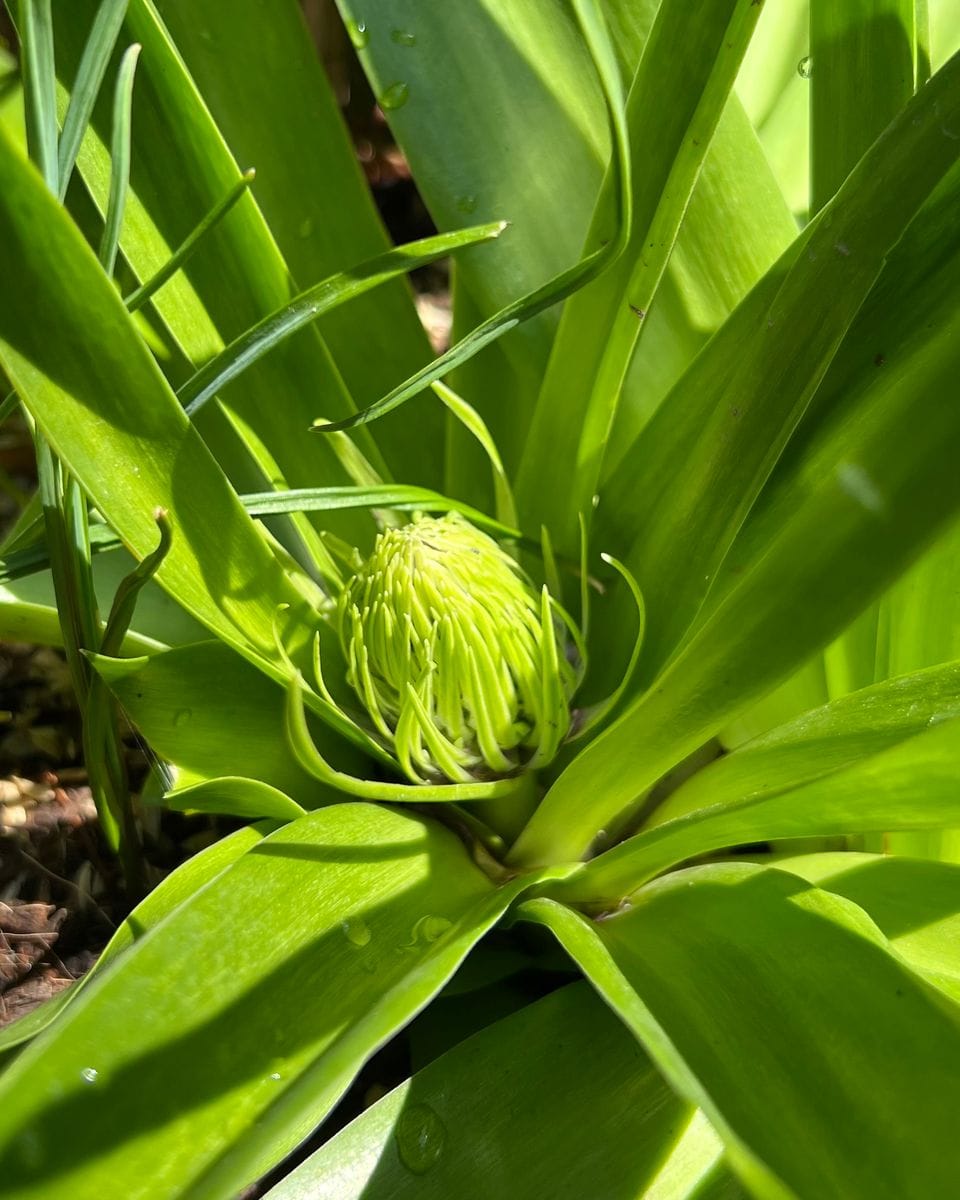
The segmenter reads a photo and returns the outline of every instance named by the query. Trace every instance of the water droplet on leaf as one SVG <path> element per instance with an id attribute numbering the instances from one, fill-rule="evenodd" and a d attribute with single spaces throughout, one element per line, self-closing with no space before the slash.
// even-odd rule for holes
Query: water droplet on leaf
<path id="1" fill-rule="evenodd" d="M 399 1156 L 404 1165 L 413 1173 L 419 1175 L 425 1174 L 435 1165 L 442 1155 L 446 1136 L 446 1130 L 439 1116 L 428 1104 L 415 1104 L 401 1112 L 395 1130 L 395 1134 Z"/>
<path id="2" fill-rule="evenodd" d="M 370 943 L 372 935 L 369 927 L 363 919 L 359 917 L 341 921 L 341 928 L 348 941 L 356 947 L 364 947 Z"/>
<path id="3" fill-rule="evenodd" d="M 358 22 L 350 20 L 346 22 L 346 27 L 348 35 L 353 46 L 357 49 L 364 49 L 370 40 L 365 22 Z"/>
<path id="4" fill-rule="evenodd" d="M 438 940 L 452 927 L 452 922 L 447 918 L 431 915 L 427 915 L 420 919 L 415 927 L 418 938 L 426 943 L 432 943 Z"/>
<path id="5" fill-rule="evenodd" d="M 314 230 L 314 224 L 313 220 L 309 218 L 306 218 L 301 221 L 298 227 L 298 235 L 302 238 L 307 238 L 311 236 Z"/>
<path id="6" fill-rule="evenodd" d="M 391 33 L 391 39 L 394 43 L 402 46 L 411 47 L 416 44 L 417 39 L 415 33 L 400 29 L 394 29 Z"/>
<path id="7" fill-rule="evenodd" d="M 400 109 L 409 100 L 409 87 L 405 82 L 399 81 L 390 85 L 379 98 L 380 107 L 385 111 Z"/>
<path id="8" fill-rule="evenodd" d="M 174 714 L 173 723 L 176 728 L 181 728 L 189 722 L 193 714 L 191 708 L 184 708 L 179 710 Z"/>
<path id="9" fill-rule="evenodd" d="M 813 69 L 813 61 L 811 56 L 805 56 L 798 63 L 797 71 L 801 78 L 808 79 L 811 77 Z"/>
<path id="10" fill-rule="evenodd" d="M 476 210 L 478 202 L 477 196 L 473 195 L 466 195 L 459 198 L 456 203 L 457 208 L 460 212 L 467 213 L 472 213 Z"/>
<path id="11" fill-rule="evenodd" d="M 81 1070 L 80 1074 L 83 1081 L 89 1084 L 92 1084 L 96 1082 L 99 1074 L 97 1069 L 92 1067 L 86 1067 Z"/>

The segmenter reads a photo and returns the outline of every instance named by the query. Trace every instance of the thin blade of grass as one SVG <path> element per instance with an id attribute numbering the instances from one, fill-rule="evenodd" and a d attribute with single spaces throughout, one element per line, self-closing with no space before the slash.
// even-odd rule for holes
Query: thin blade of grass
<path id="1" fill-rule="evenodd" d="M 56 103 L 56 81 L 51 0 L 20 0 L 18 7 L 21 45 L 27 142 L 31 159 L 35 162 L 50 190 L 56 194 L 58 190 L 58 129 Z"/>
<path id="2" fill-rule="evenodd" d="M 61 201 L 65 198 L 83 136 L 90 121 L 96 101 L 116 44 L 127 8 L 128 0 L 103 0 L 95 19 L 81 57 L 61 133 L 58 159 L 59 171 L 59 194 Z"/>
<path id="3" fill-rule="evenodd" d="M 179 246 L 161 268 L 124 299 L 129 312 L 136 312 L 179 270 L 187 263 L 202 243 L 205 237 L 230 211 L 243 196 L 254 180 L 256 173 L 252 168 L 245 171 L 242 176 Z"/>
<path id="4" fill-rule="evenodd" d="M 118 74 L 114 96 L 111 153 L 111 170 L 110 189 L 103 233 L 99 250 L 99 258 L 107 274 L 112 276 L 117 256 L 120 234 L 129 186 L 131 150 L 131 125 L 133 89 L 136 66 L 141 50 L 140 45 L 134 44 L 124 53 Z"/>
<path id="5" fill-rule="evenodd" d="M 308 289 L 236 339 L 220 354 L 199 371 L 177 391 L 188 414 L 193 416 L 224 386 L 282 342 L 329 310 L 385 282 L 461 249 L 500 236 L 506 227 L 505 222 L 496 222 L 421 240 L 392 250 L 348 271 L 336 274 Z M 324 431 L 340 428 L 339 424 L 314 426 Z"/>

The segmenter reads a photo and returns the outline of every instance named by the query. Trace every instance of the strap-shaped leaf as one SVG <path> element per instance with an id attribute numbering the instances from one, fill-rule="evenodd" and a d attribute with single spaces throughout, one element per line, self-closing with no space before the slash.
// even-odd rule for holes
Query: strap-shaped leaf
<path id="1" fill-rule="evenodd" d="M 587 922 L 544 900 L 522 907 L 552 927 L 610 1005 L 624 1018 L 673 1086 L 702 1106 L 726 1144 L 733 1166 L 756 1195 L 816 1197 L 831 1200 L 898 1200 L 950 1194 L 960 1163 L 953 1111 L 960 1102 L 960 1010 L 910 969 L 863 910 L 837 894 L 819 890 L 786 871 L 731 862 L 679 872 L 644 888 L 632 909 L 602 922 Z"/>
<path id="2" fill-rule="evenodd" d="M 908 737 L 906 728 L 900 732 L 903 740 L 833 773 L 828 772 L 807 783 L 775 785 L 769 790 L 749 786 L 743 776 L 720 770 L 716 795 L 710 793 L 712 770 L 706 769 L 691 781 L 692 796 L 677 793 L 678 814 L 634 836 L 588 865 L 574 885 L 575 894 L 595 899 L 617 899 L 672 865 L 718 849 L 770 839 L 920 829 L 934 830 L 960 825 L 960 801 L 955 784 L 960 768 L 960 717 L 955 717 Z M 785 776 L 774 766 L 771 774 Z M 699 802 L 704 807 L 686 808 Z"/>
<path id="3" fill-rule="evenodd" d="M 283 737 L 284 692 L 221 642 L 207 641 L 142 658 L 117 659 L 92 656 L 91 663 L 108 685 L 129 718 L 156 753 L 182 770 L 190 781 L 223 776 L 243 776 L 259 780 L 286 793 L 306 808 L 313 808 L 327 797 L 316 781 L 299 769 Z M 328 732 L 325 744 L 338 761 L 356 770 L 363 769 L 364 757 Z"/>
<path id="4" fill-rule="evenodd" d="M 30 1040 L 49 1026 L 66 1005 L 71 1003 L 99 972 L 161 920 L 224 870 L 269 832 L 274 826 L 266 821 L 256 825 L 249 825 L 224 837 L 197 853 L 163 879 L 119 926 L 93 966 L 71 987 L 59 993 L 24 1016 L 0 1029 L 0 1055 Z"/>
<path id="5" fill-rule="evenodd" d="M 663 0 L 629 91 L 626 113 L 634 171 L 632 175 L 634 226 L 629 244 L 617 264 L 596 282 L 571 299 L 564 311 L 518 477 L 518 501 L 524 520 L 547 524 L 559 545 L 569 553 L 576 544 L 578 512 L 591 512 L 604 451 L 629 364 L 655 296 L 682 219 L 742 57 L 759 14 L 759 7 L 730 0 L 713 0 L 700 6 L 695 24 L 682 0 Z M 591 246 L 608 234 L 611 180 L 601 192 L 586 245 Z M 550 471 L 571 482 L 562 488 L 543 488 Z"/>
<path id="6" fill-rule="evenodd" d="M 649 662 L 656 667 L 672 652 L 695 615 L 739 529 L 805 411 L 890 252 L 918 210 L 960 155 L 960 143 L 942 132 L 960 124 L 960 59 L 955 58 L 905 107 L 857 165 L 836 197 L 778 264 L 776 292 L 762 284 L 744 304 L 751 316 L 743 321 L 732 319 L 709 347 L 708 374 L 690 372 L 659 411 L 636 453 L 653 466 L 643 472 L 634 498 L 641 521 L 633 548 L 624 560 L 640 581 L 650 606 Z M 889 187 L 891 177 L 904 180 L 904 187 Z"/>
<path id="7" fill-rule="evenodd" d="M 447 1200 L 451 1197 L 508 1196 L 517 1200 L 575 1200 L 602 1196 L 604 1200 L 633 1200 L 655 1188 L 680 1200 L 717 1167 L 722 1148 L 706 1121 L 671 1091 L 629 1035 L 582 982 L 567 986 L 465 1040 L 365 1111 L 267 1194 L 271 1200 Z"/>
<path id="8" fill-rule="evenodd" d="M 822 889 L 844 896 L 865 910 L 891 942 L 897 953 L 955 1000 L 960 1001 L 960 866 L 953 862 L 938 862 L 894 856 L 845 852 L 826 852 L 775 859 L 774 866 L 800 876 Z"/>
<path id="9" fill-rule="evenodd" d="M 361 1063 L 434 995 L 524 883 L 495 888 L 471 860 L 457 837 L 437 824 L 370 805 L 349 804 L 313 812 L 270 835 L 160 923 L 81 993 L 59 1021 L 26 1048 L 0 1082 L 0 1144 L 5 1167 L 4 1186 L 16 1194 L 147 1197 L 163 1192 L 181 1197 L 232 1198 L 300 1141 L 337 1100 Z"/>
<path id="10" fill-rule="evenodd" d="M 272 6 L 265 37 L 265 14 L 258 0 L 234 0 L 226 22 L 219 0 L 196 0 L 187 9 L 176 0 L 160 0 L 155 6 L 235 161 L 258 168 L 256 199 L 286 264 L 301 288 L 387 250 L 392 242 L 383 229 L 324 65 L 297 5 Z M 322 322 L 322 335 L 355 403 L 363 408 L 428 359 L 430 348 L 405 280 L 385 284 L 375 297 L 360 297 L 348 312 L 332 311 Z M 442 486 L 443 416 L 430 397 L 422 397 L 401 419 L 389 420 L 376 431 L 376 439 L 397 478 L 434 487 Z M 462 223 L 441 218 L 437 227 L 446 231 Z"/>
<path id="11" fill-rule="evenodd" d="M 303 603 L 175 399 L 117 295 L 76 228 L 8 138 L 0 130 L 0 275 L 16 284 L 0 290 L 0 360 L 51 445 L 137 558 L 143 558 L 156 547 L 155 509 L 167 509 L 173 530 L 172 547 L 156 577 L 197 619 L 248 656 L 276 661 L 273 622 L 278 605 L 289 604 L 295 614 Z"/>

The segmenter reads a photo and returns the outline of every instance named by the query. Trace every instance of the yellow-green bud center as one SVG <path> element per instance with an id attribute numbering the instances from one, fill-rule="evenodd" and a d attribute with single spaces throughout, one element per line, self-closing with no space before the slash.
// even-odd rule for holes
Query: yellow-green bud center
<path id="1" fill-rule="evenodd" d="M 369 559 L 343 589 L 338 608 L 339 634 L 347 661 L 348 677 L 380 735 L 392 744 L 402 769 L 417 783 L 441 777 L 457 782 L 507 775 L 524 766 L 539 767 L 553 757 L 570 724 L 569 703 L 578 678 L 566 655 L 566 628 L 546 594 L 539 596 L 508 554 L 497 543 L 454 513 L 440 518 L 419 517 L 406 526 L 381 532 Z"/>

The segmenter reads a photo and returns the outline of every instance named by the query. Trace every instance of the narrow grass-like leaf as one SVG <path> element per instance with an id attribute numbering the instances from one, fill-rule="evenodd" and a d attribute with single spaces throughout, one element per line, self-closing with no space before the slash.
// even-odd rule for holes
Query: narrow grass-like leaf
<path id="1" fill-rule="evenodd" d="M 51 0 L 19 0 L 17 7 L 19 16 L 27 139 L 31 159 L 35 162 L 51 192 L 58 193 L 58 128 L 56 106 L 54 46 Z"/>
<path id="2" fill-rule="evenodd" d="M 211 210 L 180 245 L 165 264 L 157 272 L 124 299 L 129 312 L 136 312 L 178 271 L 182 269 L 201 245 L 205 236 L 225 217 L 246 192 L 255 177 L 255 170 L 251 168 L 244 172 L 241 178 Z"/>
<path id="3" fill-rule="evenodd" d="M 58 163 L 60 200 L 65 198 L 81 143 L 89 122 L 118 38 L 129 0 L 102 0 L 83 50 L 73 87 L 60 138 Z"/>
<path id="4" fill-rule="evenodd" d="M 156 577 L 185 608 L 248 656 L 277 664 L 273 620 L 279 605 L 290 605 L 287 619 L 293 619 L 304 605 L 175 400 L 116 293 L 77 229 L 0 131 L 0 274 L 19 281 L 18 291 L 0 290 L 0 358 L 43 432 L 137 558 L 152 552 L 156 542 L 155 509 L 167 509 L 174 532 L 172 548 Z M 54 273 L 62 283 L 38 309 L 28 302 Z"/>
<path id="5" fill-rule="evenodd" d="M 499 236 L 506 227 L 505 222 L 496 222 L 421 240 L 395 249 L 313 286 L 238 338 L 179 389 L 178 394 L 188 413 L 193 415 L 224 386 L 276 346 L 324 313 L 385 282 L 464 248 Z M 314 427 L 324 431 L 337 427 L 318 424 Z"/>
<path id="6" fill-rule="evenodd" d="M 149 0 L 130 0 L 123 36 L 144 46 L 138 81 L 130 193 L 120 250 L 136 277 L 144 282 L 161 269 L 199 221 L 242 176 Z M 174 346 L 170 373 L 176 387 L 183 379 L 183 365 L 201 367 L 235 338 L 286 303 L 297 290 L 254 201 L 248 194 L 210 234 L 206 247 L 154 297 L 154 307 Z M 322 395 L 332 416 L 354 409 L 316 327 L 287 342 L 276 354 L 266 356 L 231 387 L 222 403 L 254 424 L 292 486 L 345 482 L 334 448 L 300 436 L 315 415 L 315 396 Z M 99 212 L 105 213 L 109 188 L 109 105 L 99 103 L 78 160 L 84 180 Z M 95 11 L 93 0 L 75 0 L 56 11 L 58 62 L 64 83 L 69 86 Z M 205 440 L 234 479 L 243 480 L 247 462 L 222 414 L 210 407 L 199 424 Z M 367 532 L 367 517 L 349 515 L 339 523 L 339 534 L 359 541 Z M 279 396 L 288 419 L 271 420 Z M 377 451 L 368 437 L 365 450 L 377 462 Z"/>
<path id="7" fill-rule="evenodd" d="M 445 384 L 435 380 L 431 388 L 451 413 L 473 436 L 481 446 L 489 461 L 492 473 L 496 515 L 499 521 L 507 525 L 517 526 L 517 513 L 509 479 L 505 471 L 499 451 L 485 423 L 475 408 Z"/>
<path id="8" fill-rule="evenodd" d="M 393 244 L 383 227 L 328 74 L 299 5 L 273 7 L 267 27 L 259 0 L 232 0 L 229 21 L 224 21 L 221 0 L 194 0 L 187 9 L 177 0 L 159 0 L 156 8 L 211 118 L 238 163 L 257 166 L 256 199 L 298 290 L 383 252 Z M 325 342 L 355 404 L 361 407 L 375 400 L 428 359 L 430 347 L 406 279 L 397 279 L 354 301 L 350 308 L 330 311 L 320 326 Z M 381 425 L 375 436 L 389 472 L 401 481 L 442 488 L 443 415 L 426 395 L 411 410 Z M 437 213 L 436 228 L 446 231 L 463 223 L 460 218 Z M 488 215 L 471 217 L 470 224 L 496 219 L 505 212 L 494 205 Z M 313 478 L 297 477 L 295 483 L 336 482 L 316 472 Z M 234 251 L 252 256 L 252 247 L 238 239 Z M 281 303 L 282 296 L 256 315 L 262 315 Z M 207 261 L 214 267 L 219 254 L 215 249 Z M 230 336 L 253 323 L 248 317 Z M 318 455 L 328 448 L 315 445 L 310 450 Z M 155 143 L 145 141 L 145 148 L 154 153 Z M 493 248 L 478 252 L 484 258 Z"/>

